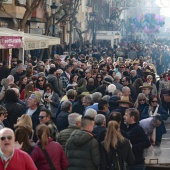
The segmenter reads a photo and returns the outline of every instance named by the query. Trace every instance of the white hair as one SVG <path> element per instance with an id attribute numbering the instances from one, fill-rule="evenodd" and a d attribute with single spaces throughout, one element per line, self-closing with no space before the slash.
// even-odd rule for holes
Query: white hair
<path id="1" fill-rule="evenodd" d="M 87 109 L 84 116 L 89 116 L 93 118 L 95 118 L 96 114 L 97 116 L 97 111 L 91 108 Z"/>
<path id="2" fill-rule="evenodd" d="M 108 92 L 113 94 L 116 89 L 116 86 L 114 84 L 110 84 L 108 87 Z"/>
<path id="3" fill-rule="evenodd" d="M 68 118 L 69 126 L 76 126 L 76 122 L 79 121 L 81 121 L 81 117 L 83 116 L 77 113 L 72 113 L 68 115 Z"/>
<path id="4" fill-rule="evenodd" d="M 10 83 L 14 83 L 14 76 L 13 75 L 9 75 L 7 78 L 9 82 Z"/>

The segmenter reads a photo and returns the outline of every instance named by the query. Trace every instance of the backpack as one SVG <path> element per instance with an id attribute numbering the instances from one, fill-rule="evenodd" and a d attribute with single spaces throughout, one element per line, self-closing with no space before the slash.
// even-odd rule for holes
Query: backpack
<path id="1" fill-rule="evenodd" d="M 111 149 L 112 155 L 111 162 L 109 163 L 108 170 L 127 170 L 127 164 L 124 160 L 120 151 L 118 150 L 120 149 L 112 149 L 114 148 Z"/>

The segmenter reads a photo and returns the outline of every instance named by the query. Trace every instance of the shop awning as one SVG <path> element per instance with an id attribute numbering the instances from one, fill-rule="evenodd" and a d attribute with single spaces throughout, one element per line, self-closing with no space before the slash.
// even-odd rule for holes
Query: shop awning
<path id="1" fill-rule="evenodd" d="M 11 48 L 24 48 L 24 50 L 28 50 L 41 49 L 47 48 L 51 45 L 55 45 L 60 44 L 60 39 L 55 37 L 47 36 L 36 34 L 31 34 L 18 31 L 7 28 L 0 27 L 0 49 Z M 9 43 L 10 41 L 10 45 L 8 47 L 7 43 Z M 16 44 L 19 42 L 20 42 L 20 44 Z M 22 39 L 22 42 L 19 41 Z"/>

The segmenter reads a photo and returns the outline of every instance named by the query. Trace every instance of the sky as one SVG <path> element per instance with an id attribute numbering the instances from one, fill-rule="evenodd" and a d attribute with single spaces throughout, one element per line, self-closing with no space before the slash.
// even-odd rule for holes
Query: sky
<path id="1" fill-rule="evenodd" d="M 170 17 L 170 0 L 163 0 L 162 1 L 164 5 L 163 6 L 160 2 L 161 0 L 154 0 L 157 2 L 155 3 L 159 5 L 158 6 L 162 7 L 161 10 L 161 14 L 159 15 L 163 15 L 167 17 Z"/>

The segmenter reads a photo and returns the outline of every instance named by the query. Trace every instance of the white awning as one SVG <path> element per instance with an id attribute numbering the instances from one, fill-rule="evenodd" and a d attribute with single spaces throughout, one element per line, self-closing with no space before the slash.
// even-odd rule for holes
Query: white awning
<path id="1" fill-rule="evenodd" d="M 51 45 L 55 45 L 60 44 L 60 39 L 55 37 L 47 36 L 36 34 L 31 34 L 18 31 L 7 28 L 0 27 L 0 37 L 5 36 L 12 36 L 16 37 L 14 36 L 20 37 L 18 36 L 22 37 L 23 45 L 24 50 L 28 50 L 41 49 L 47 48 Z M 4 48 L 4 47 L 0 45 L 0 49 Z"/>

